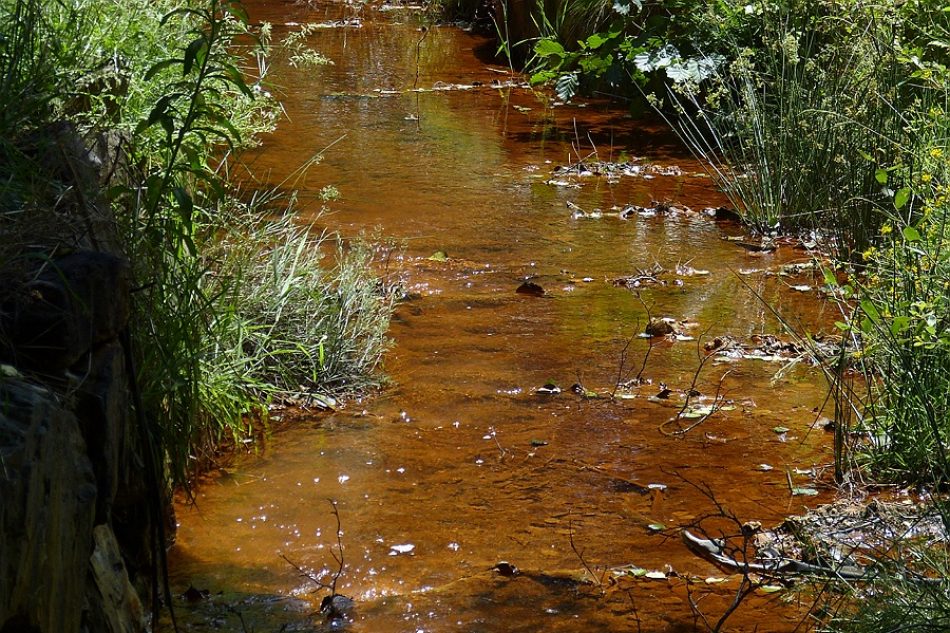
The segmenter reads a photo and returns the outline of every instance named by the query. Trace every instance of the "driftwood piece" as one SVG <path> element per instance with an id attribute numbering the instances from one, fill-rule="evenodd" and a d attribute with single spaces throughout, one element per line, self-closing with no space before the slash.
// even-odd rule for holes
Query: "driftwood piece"
<path id="1" fill-rule="evenodd" d="M 866 578 L 867 572 L 864 567 L 853 565 L 843 565 L 835 567 L 815 565 L 789 558 L 779 557 L 772 559 L 760 559 L 764 562 L 754 562 L 740 561 L 727 555 L 724 541 L 717 539 L 704 539 L 693 534 L 687 530 L 682 530 L 683 541 L 693 552 L 710 559 L 721 566 L 747 573 L 758 573 L 774 575 L 815 575 L 828 576 L 848 580 L 858 580 Z"/>

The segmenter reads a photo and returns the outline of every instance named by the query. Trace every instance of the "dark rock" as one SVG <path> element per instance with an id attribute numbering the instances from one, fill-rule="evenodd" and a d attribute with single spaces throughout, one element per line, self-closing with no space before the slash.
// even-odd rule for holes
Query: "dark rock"
<path id="1" fill-rule="evenodd" d="M 540 297 L 544 295 L 545 293 L 544 289 L 539 285 L 530 281 L 524 281 L 516 290 L 517 293 L 531 296 Z"/>
<path id="2" fill-rule="evenodd" d="M 210 591 L 206 589 L 196 589 L 193 585 L 189 585 L 189 588 L 181 594 L 181 598 L 190 603 L 200 602 L 209 598 L 210 598 Z"/>
<path id="3" fill-rule="evenodd" d="M 329 620 L 349 619 L 355 606 L 355 601 L 348 597 L 338 594 L 333 594 L 324 598 L 321 604 L 321 613 Z"/>
<path id="4" fill-rule="evenodd" d="M 129 449 L 129 435 L 131 428 L 129 421 L 130 407 L 123 348 L 116 341 L 104 345 L 71 369 L 73 379 L 76 383 L 75 411 L 95 470 L 98 492 L 96 519 L 97 523 L 108 523 L 121 477 L 128 478 L 142 471 L 135 464 Z"/>
<path id="5" fill-rule="evenodd" d="M 0 630 L 10 630 L 11 620 L 18 616 L 29 622 L 33 630 L 43 633 L 78 633 L 84 607 L 93 537 L 96 491 L 94 474 L 75 416 L 61 406 L 50 392 L 22 381 L 7 380 L 0 387 L 0 451 L 3 475 L 0 481 Z"/>
<path id="6" fill-rule="evenodd" d="M 512 577 L 517 575 L 521 572 L 516 566 L 507 561 L 500 561 L 491 569 L 504 577 Z"/>
<path id="7" fill-rule="evenodd" d="M 95 547 L 89 561 L 92 573 L 94 591 L 90 591 L 87 600 L 87 610 L 105 625 L 101 630 L 110 633 L 143 633 L 148 630 L 148 620 L 142 602 L 129 580 L 125 565 L 115 536 L 108 525 L 97 525 L 93 532 Z"/>
<path id="8" fill-rule="evenodd" d="M 5 350 L 7 358 L 18 365 L 53 373 L 73 365 L 94 346 L 115 338 L 128 321 L 129 311 L 130 268 L 123 259 L 109 254 L 87 251 L 79 251 L 50 262 L 8 302 L 2 317 L 4 330 L 14 349 Z"/>
<path id="9" fill-rule="evenodd" d="M 662 320 L 652 319 L 647 325 L 645 329 L 646 334 L 652 337 L 659 337 L 671 335 L 676 333 L 674 327 L 666 321 Z"/>
<path id="10" fill-rule="evenodd" d="M 709 208 L 703 210 L 709 216 L 718 220 L 724 220 L 738 223 L 742 223 L 742 216 L 735 210 L 730 208 L 719 206 L 721 207 Z"/>
<path id="11" fill-rule="evenodd" d="M 28 202 L 20 196 L 6 192 L 1 204 L 10 209 L 22 209 L 29 205 L 29 213 L 11 214 L 6 230 L 22 244 L 31 244 L 42 253 L 62 252 L 63 247 L 85 249 L 121 254 L 113 209 L 102 193 L 109 185 L 128 182 L 128 169 L 123 146 L 127 139 L 120 132 L 106 131 L 93 138 L 84 137 L 71 122 L 57 121 L 13 140 L 21 161 L 26 161 L 34 175 L 33 181 L 43 185 L 30 190 Z M 21 174 L 26 170 L 22 165 L 18 169 Z"/>

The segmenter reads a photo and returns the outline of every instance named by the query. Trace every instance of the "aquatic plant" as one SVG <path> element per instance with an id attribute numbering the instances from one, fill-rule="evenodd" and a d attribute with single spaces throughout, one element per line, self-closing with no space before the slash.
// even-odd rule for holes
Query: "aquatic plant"
<path id="1" fill-rule="evenodd" d="M 598 92 L 626 99 L 634 112 L 642 112 L 647 103 L 643 95 L 665 96 L 665 87 L 671 83 L 699 82 L 708 77 L 726 59 L 721 53 L 725 42 L 736 40 L 754 47 L 760 38 L 746 4 L 724 0 L 697 3 L 672 0 L 645 3 L 640 0 L 565 0 L 561 2 L 539 2 L 533 14 L 534 32 L 517 42 L 509 42 L 505 49 L 517 51 L 530 44 L 530 52 L 525 56 L 532 83 L 554 83 L 560 98 L 566 100 L 578 93 Z"/>

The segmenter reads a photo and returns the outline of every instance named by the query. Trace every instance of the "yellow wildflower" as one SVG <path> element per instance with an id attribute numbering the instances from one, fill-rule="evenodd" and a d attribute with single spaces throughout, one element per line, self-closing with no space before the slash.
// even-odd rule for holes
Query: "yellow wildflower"
<path id="1" fill-rule="evenodd" d="M 883 235 L 887 235 L 893 232 L 893 227 L 889 224 L 883 224 L 880 229 L 880 233 Z"/>

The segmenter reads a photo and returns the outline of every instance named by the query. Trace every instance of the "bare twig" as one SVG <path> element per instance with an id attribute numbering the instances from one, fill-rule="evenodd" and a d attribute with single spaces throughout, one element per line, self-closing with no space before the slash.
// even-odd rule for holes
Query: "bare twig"
<path id="1" fill-rule="evenodd" d="M 715 506 L 716 510 L 697 519 L 689 526 L 708 538 L 710 537 L 702 522 L 712 519 L 724 520 L 736 527 L 735 534 L 728 535 L 720 529 L 719 538 L 724 545 L 724 551 L 729 538 L 741 537 L 741 547 L 732 546 L 730 556 L 739 563 L 736 568 L 741 572 L 741 581 L 732 601 L 714 625 L 711 624 L 703 612 L 699 609 L 697 601 L 693 599 L 689 582 L 687 582 L 687 594 L 690 607 L 696 617 L 702 620 L 707 629 L 713 633 L 719 633 L 727 621 L 741 605 L 746 598 L 766 583 L 753 579 L 749 562 L 753 555 L 751 550 L 755 532 L 758 528 L 745 524 L 731 511 L 725 508 L 707 484 L 697 484 L 681 476 L 682 480 L 696 489 Z"/>
<path id="2" fill-rule="evenodd" d="M 692 582 L 687 578 L 686 584 L 687 596 L 687 600 L 694 617 L 694 622 L 700 619 L 707 629 L 712 630 L 712 627 L 693 596 L 692 587 Z"/>
<path id="3" fill-rule="evenodd" d="M 237 616 L 241 626 L 242 633 L 250 633 L 244 620 L 242 612 L 237 609 L 231 605 L 227 605 L 227 610 Z"/>
<path id="4" fill-rule="evenodd" d="M 695 422 L 675 432 L 675 434 L 684 435 L 688 433 L 703 423 L 715 414 L 721 410 L 725 401 L 725 397 L 721 393 L 723 383 L 725 379 L 732 371 L 728 369 L 721 377 L 717 386 L 717 390 L 714 396 L 712 405 L 709 412 L 702 416 Z"/>
<path id="5" fill-rule="evenodd" d="M 620 352 L 616 379 L 611 394 L 611 399 L 615 398 L 617 392 L 623 384 L 624 382 L 629 349 L 633 341 L 638 336 L 634 332 L 625 342 Z M 635 329 L 639 330 L 639 320 Z"/>
<path id="6" fill-rule="evenodd" d="M 344 571 L 344 548 L 342 540 L 343 531 L 337 502 L 334 500 L 328 500 L 332 507 L 334 516 L 336 520 L 337 528 L 336 532 L 339 555 L 331 551 L 331 555 L 338 564 L 338 568 L 333 577 L 331 584 L 331 594 L 336 595 L 336 590 L 337 584 Z"/>
<path id="7" fill-rule="evenodd" d="M 761 584 L 751 580 L 748 572 L 744 572 L 741 579 L 739 588 L 734 596 L 733 601 L 720 618 L 712 629 L 714 633 L 721 631 L 729 617 L 737 610 L 744 600 L 758 588 Z"/>
<path id="8" fill-rule="evenodd" d="M 495 426 L 489 426 L 488 430 L 491 437 L 499 451 L 499 459 L 503 460 L 506 455 L 508 451 L 502 447 L 497 437 L 497 432 Z"/>
<path id="9" fill-rule="evenodd" d="M 697 339 L 697 356 L 699 363 L 692 379 L 690 386 L 686 392 L 686 397 L 683 405 L 677 415 L 679 418 L 686 411 L 690 403 L 690 400 L 694 393 L 697 393 L 696 386 L 700 375 L 706 363 L 713 355 L 703 353 L 702 341 L 711 328 L 711 325 Z"/>
<path id="10" fill-rule="evenodd" d="M 709 328 L 697 338 L 697 355 L 699 362 L 689 387 L 685 392 L 685 401 L 674 417 L 660 424 L 659 428 L 660 432 L 667 436 L 684 435 L 699 426 L 722 409 L 725 399 L 722 390 L 725 379 L 732 371 L 727 371 L 720 377 L 709 412 L 703 415 L 695 422 L 671 432 L 666 430 L 667 426 L 674 423 L 678 424 L 687 410 L 694 395 L 699 393 L 696 388 L 701 373 L 705 365 L 713 355 L 703 353 L 702 341 L 708 332 Z"/>
<path id="11" fill-rule="evenodd" d="M 645 354 L 644 354 L 641 366 L 634 381 L 638 384 L 642 384 L 643 380 L 642 376 L 647 366 L 648 360 L 652 352 L 655 342 L 654 338 L 650 337 L 648 340 L 648 348 Z"/>
<path id="12" fill-rule="evenodd" d="M 336 500 L 328 500 L 332 507 L 332 512 L 336 520 L 337 529 L 336 533 L 337 539 L 337 547 L 339 554 L 331 550 L 331 555 L 338 566 L 329 584 L 324 582 L 318 577 L 307 571 L 292 561 L 285 555 L 281 553 L 279 556 L 292 567 L 303 577 L 315 584 L 318 590 L 326 589 L 331 593 L 331 597 L 337 595 L 337 584 L 343 573 L 344 569 L 344 548 L 342 540 L 342 525 Z"/>
<path id="13" fill-rule="evenodd" d="M 413 85 L 413 89 L 415 93 L 416 119 L 417 129 L 421 131 L 421 122 L 422 118 L 420 104 L 420 93 L 418 87 L 421 69 L 421 51 L 423 43 L 427 37 L 429 29 L 424 24 L 420 29 L 422 34 L 416 45 L 415 58 L 415 73 Z"/>
<path id="14" fill-rule="evenodd" d="M 332 590 L 332 586 L 322 582 L 319 578 L 308 572 L 292 561 L 285 555 L 281 553 L 279 556 L 299 573 L 301 577 L 308 579 L 316 585 L 318 589 L 323 589 Z"/>
<path id="15" fill-rule="evenodd" d="M 631 603 L 632 612 L 634 617 L 637 629 L 637 633 L 642 633 L 642 623 L 641 619 L 636 603 L 636 601 L 633 595 L 632 589 L 628 589 L 626 593 Z"/>
<path id="16" fill-rule="evenodd" d="M 597 583 L 598 587 L 603 587 L 603 576 L 599 577 L 596 575 L 583 556 L 583 552 L 578 550 L 574 541 L 573 520 L 569 521 L 569 540 L 571 548 L 587 572 L 592 577 L 593 581 Z"/>

